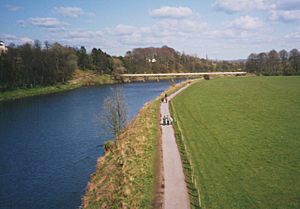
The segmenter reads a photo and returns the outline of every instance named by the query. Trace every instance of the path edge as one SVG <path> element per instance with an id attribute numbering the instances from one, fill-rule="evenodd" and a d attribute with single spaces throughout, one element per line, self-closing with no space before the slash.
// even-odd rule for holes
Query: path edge
<path id="1" fill-rule="evenodd" d="M 177 116 L 173 102 L 170 102 L 169 105 L 170 113 L 172 117 L 174 120 L 172 125 L 173 125 L 174 132 L 177 146 L 180 154 L 181 160 L 183 166 L 183 170 L 185 178 L 186 186 L 187 186 L 190 203 L 191 208 L 200 209 L 202 208 L 200 192 L 200 190 L 197 186 L 197 182 L 195 177 L 195 173 L 192 161 L 187 147 L 186 146 L 184 135 L 182 134 L 182 130 L 180 126 L 179 118 Z M 193 84 L 195 83 L 194 81 Z M 181 93 L 180 91 L 179 94 Z M 176 97 L 172 98 L 173 99 Z"/>

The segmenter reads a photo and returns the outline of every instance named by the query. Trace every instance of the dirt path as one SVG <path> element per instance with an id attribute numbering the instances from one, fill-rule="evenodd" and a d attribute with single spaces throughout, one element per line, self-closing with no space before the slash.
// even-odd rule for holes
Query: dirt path
<path id="1" fill-rule="evenodd" d="M 190 207 L 188 192 L 185 181 L 184 176 L 180 155 L 175 139 L 174 131 L 172 125 L 161 125 L 162 129 L 162 144 L 163 156 L 164 178 L 165 185 L 164 198 L 164 209 L 189 209 Z M 161 103 L 160 111 L 162 116 L 166 115 L 170 115 L 168 103 Z M 189 86 L 187 86 L 182 88 L 173 94 L 168 97 L 168 101 L 170 100 L 180 92 Z"/>

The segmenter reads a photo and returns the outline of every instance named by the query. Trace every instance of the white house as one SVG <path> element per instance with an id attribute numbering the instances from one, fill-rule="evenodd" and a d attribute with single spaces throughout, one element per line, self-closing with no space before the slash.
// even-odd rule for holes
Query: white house
<path id="1" fill-rule="evenodd" d="M 154 58 L 150 59 L 148 59 L 146 60 L 150 63 L 155 63 L 157 60 Z"/>
<path id="2" fill-rule="evenodd" d="M 2 41 L 0 41 L 0 53 L 5 53 L 7 51 L 7 47 L 6 47 L 4 42 Z"/>

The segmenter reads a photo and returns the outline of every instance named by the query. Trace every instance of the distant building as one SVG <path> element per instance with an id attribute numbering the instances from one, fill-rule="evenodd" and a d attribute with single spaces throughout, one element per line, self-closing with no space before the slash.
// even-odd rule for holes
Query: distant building
<path id="1" fill-rule="evenodd" d="M 154 58 L 150 59 L 148 59 L 148 62 L 151 63 L 155 63 L 157 60 Z"/>
<path id="2" fill-rule="evenodd" d="M 2 41 L 0 41 L 0 53 L 5 53 L 7 51 L 7 47 L 6 47 L 4 42 Z"/>

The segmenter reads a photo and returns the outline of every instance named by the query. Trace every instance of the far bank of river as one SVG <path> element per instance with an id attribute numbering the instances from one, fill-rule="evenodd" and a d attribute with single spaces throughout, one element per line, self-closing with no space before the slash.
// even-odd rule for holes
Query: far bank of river
<path id="1" fill-rule="evenodd" d="M 71 90 L 76 89 L 81 87 L 96 86 L 110 84 L 115 84 L 120 81 L 114 79 L 111 75 L 105 74 L 98 74 L 92 71 L 86 70 L 87 71 L 77 70 L 74 73 L 73 79 L 63 84 L 59 84 L 51 86 L 41 86 L 30 88 L 20 88 L 6 91 L 2 92 L 0 90 L 0 102 L 3 101 L 13 100 L 22 98 L 48 94 L 62 92 Z M 160 80 L 172 80 L 172 77 L 166 77 L 164 78 L 160 78 Z M 156 78 L 149 78 L 149 82 L 154 80 L 157 81 Z M 130 83 L 130 80 L 126 80 L 125 83 Z"/>
<path id="2" fill-rule="evenodd" d="M 107 140 L 113 138 L 110 134 L 100 128 L 97 115 L 100 113 L 103 99 L 110 94 L 111 85 L 104 85 L 100 86 L 94 86 L 53 94 L 0 102 L 0 208 L 22 208 L 26 209 L 43 208 L 77 208 L 80 204 L 81 198 L 84 193 L 90 174 L 94 172 L 97 158 L 104 153 L 101 145 Z M 144 104 L 156 97 L 171 84 L 167 81 L 159 82 L 131 83 L 123 85 L 125 95 L 129 108 L 129 119 L 131 119 Z"/>
<path id="3" fill-rule="evenodd" d="M 0 92 L 0 101 L 12 100 L 21 98 L 48 94 L 66 91 L 71 90 L 85 86 L 101 85 L 106 84 L 113 84 L 118 82 L 109 75 L 100 75 L 88 73 L 86 73 L 88 76 L 71 80 L 67 83 L 63 84 L 59 84 L 52 86 L 43 86 L 31 88 L 21 88 L 13 90 L 2 92 Z"/>

